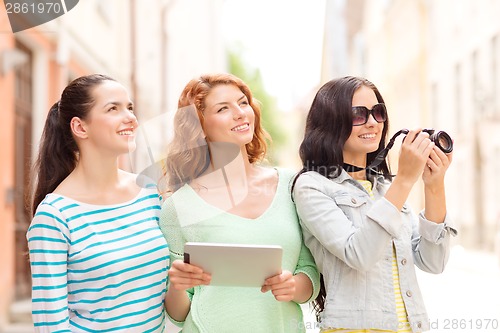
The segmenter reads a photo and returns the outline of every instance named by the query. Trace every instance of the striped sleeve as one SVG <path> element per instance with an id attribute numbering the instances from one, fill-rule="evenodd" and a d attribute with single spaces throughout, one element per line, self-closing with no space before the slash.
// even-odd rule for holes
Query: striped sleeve
<path id="1" fill-rule="evenodd" d="M 38 208 L 27 233 L 31 271 L 32 271 L 32 313 L 35 332 L 70 332 L 68 305 L 67 272 L 67 262 L 70 239 L 68 226 L 59 211 L 49 204 L 41 204 Z"/>

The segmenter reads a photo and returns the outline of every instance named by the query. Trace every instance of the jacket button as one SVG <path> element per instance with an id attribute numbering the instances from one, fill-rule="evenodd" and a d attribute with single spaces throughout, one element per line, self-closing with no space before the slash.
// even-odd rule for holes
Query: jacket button
<path id="1" fill-rule="evenodd" d="M 406 290 L 406 294 L 408 297 L 412 297 L 412 293 L 409 289 L 407 292 Z"/>
<path id="2" fill-rule="evenodd" d="M 417 322 L 417 327 L 420 328 L 422 327 L 422 323 L 420 322 L 421 321 Z"/>
<path id="3" fill-rule="evenodd" d="M 355 198 L 352 198 L 351 201 L 353 204 L 356 204 L 357 202 Z"/>
<path id="4" fill-rule="evenodd" d="M 401 262 L 402 265 L 406 265 L 407 261 L 406 259 L 402 259 Z"/>

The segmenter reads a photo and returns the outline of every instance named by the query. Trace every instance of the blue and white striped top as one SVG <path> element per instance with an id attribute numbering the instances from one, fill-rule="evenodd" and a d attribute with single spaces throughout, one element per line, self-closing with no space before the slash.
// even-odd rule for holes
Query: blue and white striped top
<path id="1" fill-rule="evenodd" d="M 38 207 L 27 234 L 32 274 L 32 313 L 36 332 L 163 332 L 165 328 L 165 318 L 164 303 L 169 256 L 168 246 L 158 226 L 160 206 L 159 196 L 156 190 L 143 188 L 133 200 L 117 205 L 93 205 L 79 202 L 57 194 L 48 194 Z"/>

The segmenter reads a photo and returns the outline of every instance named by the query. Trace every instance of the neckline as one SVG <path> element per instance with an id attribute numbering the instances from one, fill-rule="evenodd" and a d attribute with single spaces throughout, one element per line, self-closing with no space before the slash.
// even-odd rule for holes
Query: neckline
<path id="1" fill-rule="evenodd" d="M 187 188 L 187 190 L 199 200 L 202 204 L 210 209 L 218 212 L 217 216 L 222 215 L 230 216 L 237 218 L 241 220 L 252 221 L 256 221 L 262 219 L 274 206 L 277 200 L 278 194 L 279 196 L 279 191 L 282 185 L 283 178 L 279 168 L 273 167 L 273 169 L 277 172 L 278 176 L 278 180 L 275 193 L 268 207 L 258 216 L 254 218 L 249 218 L 245 217 L 229 212 L 211 204 L 206 201 L 200 196 L 198 194 L 189 184 L 185 184 L 182 188 Z"/>
<path id="2" fill-rule="evenodd" d="M 81 201 L 72 198 L 61 194 L 55 193 L 51 193 L 47 194 L 46 198 L 50 197 L 54 197 L 64 199 L 68 201 L 70 201 L 80 206 L 83 206 L 99 208 L 113 208 L 121 206 L 126 206 L 131 204 L 138 200 L 146 189 L 146 188 L 141 187 L 138 193 L 132 198 L 126 201 L 118 203 L 112 204 L 102 205 L 104 204 L 94 204 Z"/>

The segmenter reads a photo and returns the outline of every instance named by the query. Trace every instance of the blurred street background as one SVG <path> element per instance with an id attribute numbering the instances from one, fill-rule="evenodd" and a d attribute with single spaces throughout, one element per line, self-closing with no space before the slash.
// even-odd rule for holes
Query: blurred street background
<path id="1" fill-rule="evenodd" d="M 74 8 L 58 18 L 33 28 L 13 33 L 4 0 L 0 1 L 0 191 L 0 332 L 32 333 L 30 309 L 30 277 L 25 234 L 31 219 L 24 202 L 30 178 L 30 169 L 49 107 L 58 100 L 62 90 L 74 77 L 97 72 L 110 75 L 126 86 L 134 100 L 139 121 L 146 126 L 175 111 L 180 90 L 192 78 L 206 72 L 231 72 L 245 80 L 262 104 L 264 125 L 273 138 L 268 163 L 299 170 L 298 147 L 301 141 L 306 114 L 317 89 L 331 79 L 346 75 L 364 76 L 376 84 L 384 97 L 391 121 L 390 135 L 402 128 L 428 127 L 448 132 L 454 139 L 453 163 L 446 178 L 448 212 L 460 234 L 453 241 L 449 265 L 442 275 L 418 274 L 431 321 L 432 332 L 500 332 L 500 210 L 498 190 L 500 186 L 500 2 L 496 0 L 113 0 L 80 0 Z M 147 131 L 155 160 L 159 160 L 170 131 L 161 128 Z M 123 158 L 120 167 L 138 173 L 152 161 L 140 152 Z M 416 212 L 423 207 L 422 185 L 418 183 L 409 199 Z M 313 315 L 307 315 L 304 324 L 309 332 L 317 332 Z M 397 143 L 390 156 L 393 170 L 397 174 Z"/>

